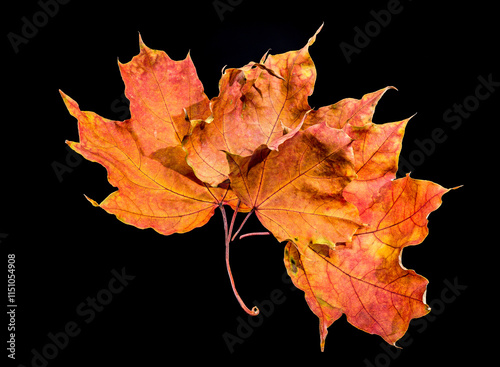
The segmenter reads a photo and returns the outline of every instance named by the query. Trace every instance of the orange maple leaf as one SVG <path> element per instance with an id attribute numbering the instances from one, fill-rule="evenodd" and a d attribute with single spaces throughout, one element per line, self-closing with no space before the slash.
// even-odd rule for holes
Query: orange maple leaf
<path id="1" fill-rule="evenodd" d="M 401 252 L 404 247 L 421 243 L 427 234 L 427 215 L 441 205 L 441 196 L 449 190 L 428 181 L 414 180 L 408 176 L 402 179 L 389 182 L 380 190 L 378 201 L 360 217 L 371 224 L 353 234 L 353 242 L 339 244 L 332 249 L 324 245 L 298 246 L 290 241 L 285 248 L 285 263 L 288 273 L 296 286 L 304 291 L 306 299 L 311 309 L 320 319 L 321 348 L 323 351 L 328 327 L 344 313 L 351 324 L 364 331 L 382 336 L 388 343 L 393 344 L 404 335 L 411 319 L 426 315 L 431 310 L 425 303 L 425 294 L 427 279 L 403 267 L 401 263 Z"/>
<path id="2" fill-rule="evenodd" d="M 364 331 L 382 336 L 388 343 L 393 344 L 404 335 L 411 319 L 423 316 L 431 310 L 425 303 L 426 279 L 401 265 L 401 252 L 404 247 L 422 242 L 427 234 L 427 216 L 441 205 L 441 196 L 450 190 L 428 181 L 415 180 L 408 176 L 394 181 L 405 127 L 409 119 L 381 125 L 374 124 L 372 120 L 376 104 L 385 92 L 392 87 L 388 87 L 366 95 L 361 100 L 347 99 L 309 114 L 304 126 L 323 124 L 342 129 L 354 139 L 353 146 L 355 178 L 343 190 L 343 196 L 359 210 L 360 218 L 365 225 L 359 228 L 353 236 L 353 240 L 328 247 L 317 243 L 306 245 L 296 242 L 289 242 L 285 249 L 285 266 L 295 285 L 304 291 L 306 299 L 311 309 L 320 319 L 320 344 L 323 351 L 328 327 L 344 313 L 351 324 Z"/>
<path id="3" fill-rule="evenodd" d="M 141 228 L 152 228 L 164 235 L 187 232 L 208 222 L 218 205 L 236 199 L 227 189 L 210 187 L 197 179 L 184 159 L 185 154 L 180 146 L 159 149 L 148 156 L 145 156 L 130 119 L 122 122 L 105 119 L 92 112 L 80 111 L 78 104 L 68 96 L 61 92 L 65 103 L 71 114 L 78 119 L 79 125 L 80 143 L 68 142 L 69 146 L 89 160 L 100 163 L 107 169 L 109 182 L 120 190 L 111 193 L 101 204 L 89 199 L 94 206 L 99 206 L 125 223 Z"/>
<path id="4" fill-rule="evenodd" d="M 306 130 L 296 132 L 293 137 L 280 145 L 279 150 L 271 150 L 264 145 L 260 147 L 249 158 L 229 154 L 230 172 L 229 176 L 233 190 L 243 203 L 254 211 L 261 222 L 280 242 L 289 239 L 303 243 L 321 243 L 333 245 L 337 242 L 351 241 L 353 233 L 360 227 L 357 208 L 342 197 L 342 191 L 355 177 L 351 144 L 352 140 L 343 130 L 331 128 L 323 124 L 318 124 Z"/>
<path id="5" fill-rule="evenodd" d="M 262 143 L 270 147 L 276 147 L 285 140 L 283 130 L 292 130 L 299 126 L 306 114 L 310 109 L 306 98 L 312 93 L 316 75 L 314 65 L 308 51 L 309 46 L 313 44 L 321 27 L 301 50 L 275 55 L 265 55 L 259 63 L 252 62 L 243 67 L 235 69 L 226 69 L 219 83 L 220 94 L 211 101 L 210 105 L 213 116 L 213 122 L 196 125 L 184 145 L 188 153 L 187 160 L 201 180 L 215 186 L 228 178 L 229 170 L 224 152 L 242 156 L 250 156 Z"/>
<path id="6" fill-rule="evenodd" d="M 163 148 L 180 145 L 184 138 L 189 132 L 191 128 L 190 121 L 203 120 L 210 116 L 209 100 L 204 91 L 203 86 L 197 75 L 196 70 L 189 54 L 183 61 L 175 61 L 169 58 L 165 52 L 148 48 L 139 36 L 140 53 L 129 62 L 125 64 L 119 63 L 121 75 L 126 87 L 125 94 L 130 103 L 131 118 L 128 123 L 131 129 L 136 134 L 139 146 L 143 154 L 147 156 Z"/>

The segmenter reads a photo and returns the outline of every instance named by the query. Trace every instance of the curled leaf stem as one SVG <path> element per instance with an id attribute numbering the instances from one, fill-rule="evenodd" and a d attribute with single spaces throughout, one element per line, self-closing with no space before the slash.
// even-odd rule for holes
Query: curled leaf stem
<path id="1" fill-rule="evenodd" d="M 222 213 L 224 225 L 225 235 L 225 245 L 226 249 L 225 253 L 226 265 L 232 288 L 235 296 L 243 310 L 248 314 L 252 316 L 255 316 L 259 314 L 259 309 L 255 306 L 250 310 L 245 304 L 239 295 L 236 289 L 230 266 L 229 257 L 229 249 L 231 240 L 231 236 L 236 216 L 240 204 L 239 200 L 236 208 L 234 211 L 229 228 L 228 227 L 227 218 L 225 210 L 222 204 L 219 205 Z"/>

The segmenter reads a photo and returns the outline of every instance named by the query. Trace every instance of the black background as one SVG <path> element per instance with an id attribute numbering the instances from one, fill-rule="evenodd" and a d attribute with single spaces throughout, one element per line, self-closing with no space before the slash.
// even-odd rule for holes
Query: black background
<path id="1" fill-rule="evenodd" d="M 16 53 L 6 34 L 11 32 L 22 36 L 23 18 L 31 19 L 42 7 L 35 1 L 9 2 L 3 16 L 3 113 L 1 128 L 1 193 L 0 228 L 5 294 L 7 254 L 16 254 L 16 361 L 10 361 L 3 346 L 1 358 L 14 365 L 32 366 L 33 348 L 39 352 L 50 342 L 48 335 L 62 332 L 68 323 L 76 323 L 80 330 L 47 366 L 165 364 L 186 361 L 230 363 L 243 362 L 326 363 L 344 366 L 376 366 L 450 365 L 472 357 L 479 365 L 492 352 L 496 295 L 493 274 L 498 243 L 491 233 L 495 233 L 497 193 L 494 186 L 493 140 L 498 119 L 496 112 L 500 90 L 479 103 L 455 131 L 443 117 L 444 112 L 475 93 L 479 75 L 500 82 L 500 71 L 494 58 L 498 48 L 495 9 L 473 2 L 431 2 L 401 0 L 400 11 L 363 46 L 348 63 L 339 46 L 342 41 L 354 46 L 355 27 L 362 29 L 374 18 L 371 12 L 386 9 L 390 1 L 352 2 L 233 1 L 232 9 L 219 16 L 212 1 L 73 1 L 61 6 Z M 324 27 L 310 51 L 319 73 L 310 105 L 317 108 L 347 97 L 356 98 L 392 84 L 399 91 L 388 91 L 377 107 L 374 123 L 400 120 L 417 113 L 407 128 L 401 156 L 408 159 L 437 127 L 443 130 L 448 138 L 413 164 L 412 177 L 436 182 L 446 187 L 465 186 L 445 195 L 442 207 L 430 215 L 430 234 L 421 245 L 404 250 L 403 264 L 430 279 L 426 300 L 435 306 L 431 316 L 410 325 L 408 345 L 402 350 L 386 347 L 382 339 L 355 329 L 343 317 L 330 327 L 324 354 L 320 353 L 317 319 L 308 308 L 301 291 L 293 290 L 283 266 L 283 245 L 270 237 L 254 237 L 234 243 L 230 259 L 237 286 L 246 304 L 269 300 L 271 292 L 280 290 L 282 302 L 259 319 L 251 334 L 239 335 L 242 342 L 234 345 L 232 353 L 222 337 L 225 332 L 238 337 L 239 320 L 248 321 L 232 294 L 225 267 L 223 225 L 218 210 L 208 224 L 187 234 L 164 237 L 151 230 L 139 230 L 90 205 L 84 194 L 99 202 L 114 190 L 106 181 L 106 170 L 99 165 L 67 155 L 65 139 L 78 141 L 76 120 L 69 115 L 58 93 L 59 88 L 77 101 L 83 110 L 90 110 L 112 119 L 128 118 L 117 61 L 127 62 L 138 53 L 138 31 L 149 47 L 166 51 L 174 59 L 183 59 L 189 50 L 209 99 L 217 95 L 222 66 L 238 67 L 257 60 L 270 48 L 272 55 L 301 48 L 324 21 Z M 114 269 L 136 277 L 89 321 L 77 312 L 78 306 L 108 287 Z M 467 286 L 452 301 L 445 282 Z M 72 172 L 55 173 L 54 165 L 70 166 Z M 4 316 L 3 337 L 7 340 L 8 319 Z M 245 230 L 261 228 L 254 220 Z"/>

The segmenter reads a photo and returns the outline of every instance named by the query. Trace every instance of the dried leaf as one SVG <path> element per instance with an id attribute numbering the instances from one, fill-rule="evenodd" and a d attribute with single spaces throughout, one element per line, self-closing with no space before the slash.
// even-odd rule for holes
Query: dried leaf
<path id="1" fill-rule="evenodd" d="M 215 186 L 228 178 L 229 171 L 224 152 L 246 157 L 251 155 L 262 144 L 275 148 L 285 140 L 283 132 L 284 127 L 291 129 L 297 128 L 310 108 L 306 98 L 312 93 L 316 75 L 315 68 L 308 51 L 309 46 L 313 44 L 321 27 L 301 50 L 277 55 L 270 55 L 259 63 L 252 62 L 241 68 L 225 70 L 219 84 L 220 94 L 210 102 L 214 120 L 209 124 L 196 126 L 184 145 L 188 153 L 187 160 L 201 180 Z"/>
<path id="2" fill-rule="evenodd" d="M 362 215 L 361 219 L 371 225 L 359 229 L 351 242 L 333 249 L 316 246 L 303 246 L 289 242 L 285 249 L 285 263 L 288 273 L 296 286 L 304 291 L 306 299 L 311 309 L 320 319 L 321 350 L 323 350 L 328 327 L 344 313 L 352 325 L 366 332 L 379 335 L 392 345 L 405 334 L 411 319 L 426 315 L 430 309 L 425 303 L 425 292 L 428 280 L 401 265 L 401 252 L 404 247 L 421 243 L 428 233 L 427 224 L 427 215 L 441 205 L 441 196 L 449 190 L 428 181 L 414 180 L 408 176 L 404 178 L 389 182 L 381 189 L 376 204 Z"/>
<path id="3" fill-rule="evenodd" d="M 89 160 L 100 163 L 107 169 L 109 182 L 120 190 L 111 193 L 100 205 L 91 199 L 92 204 L 99 206 L 125 223 L 141 228 L 152 228 L 164 235 L 187 232 L 208 222 L 218 204 L 234 199 L 233 194 L 228 195 L 227 190 L 220 188 L 212 188 L 198 180 L 184 159 L 185 153 L 180 147 L 159 149 L 148 156 L 144 155 L 131 121 L 113 121 L 103 118 L 92 112 L 81 111 L 77 103 L 65 94 L 60 92 L 70 113 L 78 119 L 80 143 L 68 142 L 71 148 Z"/>
<path id="4" fill-rule="evenodd" d="M 254 210 L 261 223 L 280 241 L 291 239 L 304 244 L 321 243 L 332 246 L 337 242 L 350 241 L 353 234 L 360 225 L 356 207 L 345 200 L 342 196 L 342 189 L 355 178 L 352 149 L 350 145 L 352 141 L 346 133 L 339 129 L 333 129 L 321 123 L 299 132 L 280 146 L 279 151 L 273 151 L 264 146 L 259 147 L 251 157 L 242 157 L 228 153 L 228 160 L 231 168 L 229 176 L 233 190 L 243 203 Z"/>
<path id="5" fill-rule="evenodd" d="M 131 118 L 128 123 L 136 135 L 139 147 L 146 156 L 164 148 L 179 145 L 190 130 L 190 120 L 202 120 L 210 117 L 209 101 L 203 90 L 203 86 L 197 75 L 195 68 L 189 54 L 183 61 L 175 61 L 169 58 L 165 52 L 151 49 L 146 46 L 140 37 L 140 53 L 129 62 L 125 64 L 119 63 L 120 71 L 126 87 L 125 94 L 130 101 Z"/>
<path id="6" fill-rule="evenodd" d="M 427 215 L 441 205 L 441 196 L 449 190 L 431 182 L 416 180 L 408 177 L 394 181 L 405 127 L 409 119 L 381 125 L 372 123 L 375 106 L 384 93 L 392 87 L 388 87 L 366 95 L 361 100 L 347 99 L 312 112 L 307 116 L 304 126 L 315 126 L 323 123 L 343 130 L 354 140 L 352 144 L 356 177 L 343 190 L 344 199 L 355 205 L 359 211 L 361 222 L 365 224 L 356 231 L 352 241 L 341 242 L 334 247 L 326 248 L 317 243 L 308 246 L 290 241 L 285 248 L 285 264 L 294 284 L 305 292 L 306 299 L 311 309 L 320 319 L 320 344 L 323 351 L 328 327 L 344 313 L 351 324 L 364 331 L 382 336 L 388 343 L 393 344 L 404 335 L 411 319 L 425 315 L 429 310 L 425 302 L 426 279 L 401 265 L 401 252 L 404 247 L 421 243 L 427 234 Z"/>

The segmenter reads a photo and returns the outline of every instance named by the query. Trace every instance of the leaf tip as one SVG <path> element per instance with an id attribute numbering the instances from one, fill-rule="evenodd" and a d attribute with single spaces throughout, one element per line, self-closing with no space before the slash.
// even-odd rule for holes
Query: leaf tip
<path id="1" fill-rule="evenodd" d="M 80 111 L 78 103 L 66 94 L 60 90 L 59 91 L 61 96 L 66 107 L 72 116 L 77 117 L 77 113 L 81 112 Z"/>
<path id="2" fill-rule="evenodd" d="M 151 50 L 144 42 L 142 36 L 139 31 L 138 35 L 139 37 L 139 47 L 140 53 L 144 53 L 143 52 L 147 53 L 151 51 Z"/>
<path id="3" fill-rule="evenodd" d="M 140 32 L 138 32 L 139 42 L 140 49 L 143 49 L 141 48 L 146 47 L 146 45 L 144 43 Z"/>
<path id="4" fill-rule="evenodd" d="M 64 102 L 66 103 L 67 100 L 71 100 L 71 98 L 60 89 L 59 90 L 58 89 L 59 93 L 61 96 Z"/>
<path id="5" fill-rule="evenodd" d="M 260 61 L 260 64 L 264 64 L 268 56 L 270 51 L 271 51 L 271 49 L 270 47 L 262 57 Z"/>
<path id="6" fill-rule="evenodd" d="M 389 344 L 398 349 L 403 349 L 403 348 L 397 345 L 396 342 L 391 343 Z"/>
<path id="7" fill-rule="evenodd" d="M 318 34 L 322 29 L 324 25 L 324 21 L 315 33 L 309 40 L 307 46 L 309 46 L 313 44 L 316 40 L 316 37 Z"/>
<path id="8" fill-rule="evenodd" d="M 95 207 L 100 207 L 100 205 L 94 200 L 85 195 L 84 195 L 87 200 Z"/>

